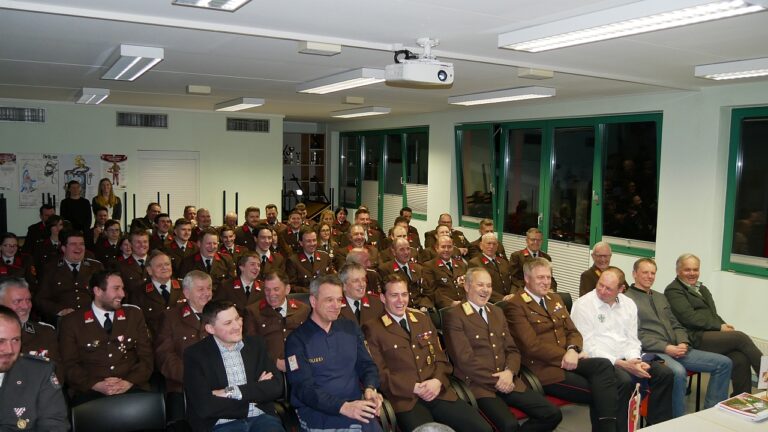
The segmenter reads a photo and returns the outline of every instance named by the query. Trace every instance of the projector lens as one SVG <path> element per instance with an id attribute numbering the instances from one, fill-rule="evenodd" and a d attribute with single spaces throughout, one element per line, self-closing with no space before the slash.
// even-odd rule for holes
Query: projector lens
<path id="1" fill-rule="evenodd" d="M 439 81 L 444 82 L 447 80 L 448 76 L 447 72 L 443 70 L 439 70 L 441 71 L 438 71 L 437 76 Z"/>

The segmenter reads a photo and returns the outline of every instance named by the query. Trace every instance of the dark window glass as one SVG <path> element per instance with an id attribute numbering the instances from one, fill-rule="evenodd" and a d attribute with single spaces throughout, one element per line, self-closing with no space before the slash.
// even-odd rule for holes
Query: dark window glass
<path id="1" fill-rule="evenodd" d="M 379 166 L 381 155 L 381 145 L 383 141 L 383 136 L 379 135 L 375 136 L 364 136 L 365 147 L 364 168 L 364 180 L 378 181 L 379 176 Z"/>
<path id="2" fill-rule="evenodd" d="M 542 135 L 542 129 L 517 129 L 509 131 L 506 158 L 506 189 L 502 191 L 505 195 L 505 211 L 504 232 L 523 235 L 529 228 L 538 226 L 539 203 Z"/>
<path id="3" fill-rule="evenodd" d="M 361 158 L 360 157 L 360 149 L 359 136 L 353 135 L 346 135 L 341 137 L 341 168 L 340 191 L 340 201 L 343 205 L 351 207 L 357 206 L 357 190 L 359 182 Z"/>
<path id="4" fill-rule="evenodd" d="M 429 154 L 428 133 L 408 133 L 406 139 L 406 147 L 408 164 L 406 168 L 407 183 L 414 184 L 420 184 L 424 185 L 428 184 L 428 158 Z"/>
<path id="5" fill-rule="evenodd" d="M 736 194 L 732 250 L 732 255 L 742 255 L 753 257 L 764 258 L 768 257 L 768 231 L 766 226 L 768 210 L 768 176 L 766 172 L 768 160 L 768 117 L 758 117 L 741 119 L 741 132 L 737 158 L 736 175 Z M 747 259 L 744 263 L 753 263 Z M 733 261 L 744 261 L 737 258 Z"/>
<path id="6" fill-rule="evenodd" d="M 494 168 L 492 164 L 490 145 L 490 131 L 483 129 L 478 130 L 462 130 L 461 166 L 462 172 L 462 191 L 463 215 L 478 218 L 492 218 L 492 186 L 494 179 Z"/>
<path id="7" fill-rule="evenodd" d="M 657 129 L 655 121 L 626 123 L 610 123 L 605 125 L 604 132 L 605 163 L 603 177 L 602 205 L 603 235 L 636 240 L 655 242 L 657 213 Z"/>
<path id="8" fill-rule="evenodd" d="M 385 170 L 385 174 L 384 193 L 398 195 L 402 195 L 403 186 L 402 177 L 403 156 L 402 151 L 402 134 L 391 134 L 386 136 L 386 162 L 384 166 Z"/>
<path id="9" fill-rule="evenodd" d="M 550 223 L 549 238 L 556 240 L 585 244 L 589 244 L 589 237 L 592 191 L 594 145 L 594 127 L 582 127 L 556 128 L 554 134 L 554 159 L 550 200 Z"/>

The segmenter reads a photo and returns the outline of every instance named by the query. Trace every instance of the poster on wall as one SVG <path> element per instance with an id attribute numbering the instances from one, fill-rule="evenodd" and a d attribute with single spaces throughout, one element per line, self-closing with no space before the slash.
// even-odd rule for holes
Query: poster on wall
<path id="1" fill-rule="evenodd" d="M 16 189 L 17 168 L 16 159 L 16 155 L 11 153 L 0 153 L 0 191 L 10 191 Z"/>
<path id="2" fill-rule="evenodd" d="M 30 154 L 18 154 L 18 171 L 19 180 L 18 184 L 19 196 L 19 208 L 39 208 L 43 202 L 43 196 L 50 196 L 52 200 L 55 199 L 57 204 L 63 199 L 64 195 L 63 191 L 60 187 L 59 178 L 59 155 L 55 154 L 47 154 L 34 153 Z"/>
<path id="3" fill-rule="evenodd" d="M 101 162 L 97 155 L 83 154 L 60 154 L 60 180 L 63 188 L 70 181 L 75 180 L 80 183 L 82 190 L 81 195 L 90 201 L 97 193 L 98 183 L 100 179 L 100 167 Z"/>
<path id="4" fill-rule="evenodd" d="M 102 178 L 108 178 L 112 181 L 114 191 L 123 191 L 127 190 L 127 185 L 126 176 L 127 172 L 126 168 L 127 162 L 127 155 L 111 154 L 101 154 L 101 173 L 99 180 Z"/>

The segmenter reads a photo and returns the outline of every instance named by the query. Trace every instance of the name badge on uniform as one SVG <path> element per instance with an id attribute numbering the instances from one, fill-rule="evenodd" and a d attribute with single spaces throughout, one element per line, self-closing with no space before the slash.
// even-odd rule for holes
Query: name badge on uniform
<path id="1" fill-rule="evenodd" d="M 291 355 L 287 360 L 288 360 L 288 364 L 289 368 L 290 371 L 294 371 L 299 369 L 299 367 L 296 356 L 295 355 Z"/>

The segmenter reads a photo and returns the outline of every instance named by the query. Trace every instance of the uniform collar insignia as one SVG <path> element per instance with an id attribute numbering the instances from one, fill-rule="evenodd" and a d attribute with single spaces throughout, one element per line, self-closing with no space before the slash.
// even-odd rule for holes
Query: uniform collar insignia
<path id="1" fill-rule="evenodd" d="M 91 323 L 95 321 L 95 315 L 93 311 L 91 310 L 89 310 L 84 313 L 84 321 L 86 324 Z"/>
<path id="2" fill-rule="evenodd" d="M 175 279 L 171 279 L 171 285 L 172 289 L 181 289 L 181 285 L 179 281 Z"/>
<path id="3" fill-rule="evenodd" d="M 390 318 L 388 314 L 386 314 L 381 317 L 381 321 L 382 321 L 385 327 L 386 327 L 390 326 L 393 322 L 391 318 Z"/>
<path id="4" fill-rule="evenodd" d="M 145 289 L 146 293 L 150 293 L 155 290 L 154 285 L 152 282 L 148 282 L 150 283 L 147 283 Z"/>
<path id="5" fill-rule="evenodd" d="M 369 300 L 367 296 L 363 296 L 361 300 L 361 303 L 363 307 L 370 307 L 370 305 Z"/>
<path id="6" fill-rule="evenodd" d="M 126 318 L 125 310 L 122 308 L 115 311 L 115 314 L 116 320 L 125 320 Z"/>
<path id="7" fill-rule="evenodd" d="M 418 321 L 413 313 L 414 312 L 409 312 L 409 317 L 412 322 L 418 322 Z"/>
<path id="8" fill-rule="evenodd" d="M 193 313 L 190 306 L 186 305 L 182 308 L 182 317 L 185 318 Z"/>
<path id="9" fill-rule="evenodd" d="M 530 256 L 530 253 L 528 249 L 526 248 L 521 251 L 525 257 L 526 257 Z"/>
<path id="10" fill-rule="evenodd" d="M 462 308 L 466 316 L 473 314 L 471 313 L 474 313 L 474 309 L 468 302 L 464 302 L 463 304 L 462 302 Z"/>
<path id="11" fill-rule="evenodd" d="M 602 272 L 600 269 L 596 268 L 595 269 L 595 274 L 599 277 L 601 276 Z"/>
<path id="12" fill-rule="evenodd" d="M 233 281 L 233 289 L 242 289 L 244 285 L 241 279 L 239 278 L 238 278 Z"/>
<path id="13" fill-rule="evenodd" d="M 24 331 L 31 334 L 35 334 L 35 330 L 34 327 L 31 322 L 28 321 L 22 324 L 24 325 L 22 326 Z"/>
<path id="14" fill-rule="evenodd" d="M 523 292 L 521 295 L 521 298 L 527 303 L 531 302 L 532 300 L 532 299 L 528 294 L 527 292 Z"/>
<path id="15" fill-rule="evenodd" d="M 262 310 L 266 308 L 268 304 L 267 303 L 265 299 L 262 299 L 259 304 L 259 309 Z"/>
<path id="16" fill-rule="evenodd" d="M 289 299 L 288 302 L 288 307 L 292 309 L 298 309 L 299 307 L 298 303 L 293 299 Z"/>

